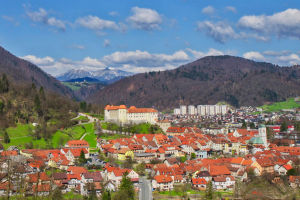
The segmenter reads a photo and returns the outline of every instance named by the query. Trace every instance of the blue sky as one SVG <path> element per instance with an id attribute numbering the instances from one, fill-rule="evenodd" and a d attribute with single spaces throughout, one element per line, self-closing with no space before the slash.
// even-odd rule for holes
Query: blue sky
<path id="1" fill-rule="evenodd" d="M 84 68 L 94 70 L 109 67 L 120 69 L 137 73 L 147 71 L 172 69 L 181 65 L 208 55 L 219 55 L 226 54 L 239 56 L 259 61 L 264 61 L 282 65 L 300 64 L 300 51 L 299 47 L 300 31 L 300 0 L 253 0 L 249 1 L 225 0 L 155 0 L 148 1 L 136 0 L 99 0 L 29 1 L 12 1 L 0 0 L 0 45 L 16 55 L 33 62 L 52 75 L 58 75 L 70 69 Z"/>

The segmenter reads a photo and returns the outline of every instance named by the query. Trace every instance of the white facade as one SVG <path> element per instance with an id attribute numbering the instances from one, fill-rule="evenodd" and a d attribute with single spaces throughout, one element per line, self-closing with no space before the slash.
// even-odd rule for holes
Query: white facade
<path id="1" fill-rule="evenodd" d="M 185 105 L 181 105 L 180 108 L 180 114 L 182 115 L 186 115 L 187 113 L 187 106 Z"/>
<path id="2" fill-rule="evenodd" d="M 180 108 L 175 108 L 174 111 L 174 115 L 180 115 Z"/>
<path id="3" fill-rule="evenodd" d="M 154 109 L 150 108 L 137 108 L 133 106 L 131 106 L 128 110 L 125 105 L 117 106 L 113 106 L 107 105 L 105 108 L 105 121 L 110 122 L 112 122 L 120 124 L 124 124 L 135 123 L 135 124 L 140 123 L 147 123 L 154 124 L 157 122 L 158 116 L 158 111 Z"/>
<path id="4" fill-rule="evenodd" d="M 188 108 L 188 114 L 191 115 L 195 115 L 195 106 L 193 105 L 189 105 Z"/>

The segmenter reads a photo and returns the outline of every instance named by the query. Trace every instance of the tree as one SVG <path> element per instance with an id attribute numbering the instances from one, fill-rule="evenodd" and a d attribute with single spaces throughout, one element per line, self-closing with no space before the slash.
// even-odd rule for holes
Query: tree
<path id="1" fill-rule="evenodd" d="M 252 121 L 250 124 L 250 128 L 253 129 L 255 129 L 255 125 Z"/>
<path id="2" fill-rule="evenodd" d="M 53 199 L 58 200 L 62 200 L 63 198 L 62 192 L 60 188 L 58 187 L 53 191 L 52 198 Z"/>
<path id="3" fill-rule="evenodd" d="M 133 184 L 128 176 L 128 172 L 125 172 L 123 175 L 122 179 L 119 189 L 120 190 L 116 193 L 122 194 L 122 200 L 134 200 L 135 192 L 134 193 L 134 188 Z"/>
<path id="4" fill-rule="evenodd" d="M 181 157 L 180 158 L 180 162 L 183 163 L 187 160 L 187 157 L 185 156 Z"/>
<path id="5" fill-rule="evenodd" d="M 111 200 L 111 195 L 109 190 L 105 190 L 102 195 L 102 200 Z"/>
<path id="6" fill-rule="evenodd" d="M 213 198 L 213 188 L 212 183 L 213 182 L 209 181 L 206 186 L 205 197 L 205 199 L 210 200 L 214 199 Z"/>
<path id="7" fill-rule="evenodd" d="M 191 153 L 191 158 L 190 159 L 192 160 L 196 158 L 196 154 L 195 153 Z"/>
<path id="8" fill-rule="evenodd" d="M 8 131 L 4 131 L 4 143 L 8 144 L 9 142 L 10 144 L 10 138 L 7 132 Z"/>
<path id="9" fill-rule="evenodd" d="M 43 114 L 41 106 L 41 102 L 39 97 L 38 94 L 36 94 L 34 99 L 34 103 L 35 109 L 39 116 L 42 116 Z"/>
<path id="10" fill-rule="evenodd" d="M 282 132 L 287 131 L 287 125 L 286 121 L 283 121 L 282 125 L 281 123 L 280 131 Z"/>
<path id="11" fill-rule="evenodd" d="M 297 170 L 295 168 L 291 168 L 293 169 L 290 169 L 287 171 L 287 175 L 290 176 L 292 175 L 293 176 L 297 175 Z"/>
<path id="12" fill-rule="evenodd" d="M 40 87 L 39 94 L 42 100 L 45 100 L 46 98 L 45 93 L 43 87 Z"/>
<path id="13" fill-rule="evenodd" d="M 5 105 L 4 106 L 4 102 L 0 100 L 0 113 L 3 113 Z"/>
<path id="14" fill-rule="evenodd" d="M 3 74 L 1 79 L 0 82 L 0 93 L 7 93 L 9 90 L 9 82 L 7 78 L 6 74 Z"/>
<path id="15" fill-rule="evenodd" d="M 138 164 L 135 169 L 136 172 L 140 175 L 145 175 L 145 167 L 146 167 L 144 162 L 143 162 L 139 164 Z"/>
<path id="16" fill-rule="evenodd" d="M 128 156 L 123 164 L 123 167 L 126 168 L 132 169 L 133 165 L 133 161 L 131 157 L 129 155 L 129 158 Z"/>
<path id="17" fill-rule="evenodd" d="M 83 102 L 80 102 L 80 109 L 82 112 L 86 112 L 87 110 L 87 104 L 84 100 Z"/>
<path id="18" fill-rule="evenodd" d="M 87 161 L 85 157 L 84 151 L 82 150 L 81 149 L 80 155 L 78 161 L 81 165 L 86 163 Z"/>
<path id="19" fill-rule="evenodd" d="M 88 188 L 90 191 L 89 195 L 88 200 L 97 200 L 97 196 L 94 183 L 90 183 L 86 186 L 88 186 Z"/>
<path id="20" fill-rule="evenodd" d="M 247 128 L 247 124 L 246 124 L 245 120 L 243 120 L 242 127 L 240 128 L 245 129 Z"/>

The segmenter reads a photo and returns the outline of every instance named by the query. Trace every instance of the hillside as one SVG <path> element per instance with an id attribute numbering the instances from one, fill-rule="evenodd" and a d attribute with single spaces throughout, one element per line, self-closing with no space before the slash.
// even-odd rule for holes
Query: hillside
<path id="1" fill-rule="evenodd" d="M 29 83 L 29 84 L 33 83 L 37 86 L 43 86 L 44 89 L 50 91 L 70 97 L 74 97 L 73 96 L 72 90 L 64 86 L 60 82 L 50 75 L 41 70 L 40 68 L 33 64 L 29 62 L 19 58 L 13 55 L 9 52 L 0 46 L 0 74 L 5 73 L 11 81 L 17 84 L 24 84 Z"/>
<path id="2" fill-rule="evenodd" d="M 154 72 L 138 74 L 121 80 L 98 91 L 89 98 L 91 102 L 101 104 L 122 104 L 141 106 L 154 106 L 160 109 L 168 109 L 176 107 L 180 104 L 214 104 L 221 101 L 225 101 L 236 107 L 244 105 L 248 105 L 257 106 L 272 102 L 283 101 L 290 97 L 294 97 L 300 95 L 300 90 L 299 86 L 300 70 L 299 66 L 287 67 L 281 67 L 268 63 L 256 62 L 239 57 L 227 56 L 209 56 L 179 67 L 177 69 L 160 72 Z"/>

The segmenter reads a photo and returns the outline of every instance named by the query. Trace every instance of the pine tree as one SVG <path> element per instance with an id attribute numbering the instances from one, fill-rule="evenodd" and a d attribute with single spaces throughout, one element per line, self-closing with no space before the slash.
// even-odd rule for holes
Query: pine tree
<path id="1" fill-rule="evenodd" d="M 85 157 L 84 151 L 82 149 L 80 155 L 78 162 L 79 161 L 80 164 L 85 164 L 87 161 Z"/>
<path id="2" fill-rule="evenodd" d="M 134 200 L 135 192 L 134 193 L 134 188 L 133 184 L 128 176 L 128 172 L 125 172 L 123 175 L 121 183 L 119 189 L 118 193 L 122 194 L 123 196 L 123 200 Z"/>
<path id="3" fill-rule="evenodd" d="M 7 132 L 5 130 L 4 133 L 4 143 L 7 143 L 5 144 L 10 143 L 10 138 Z"/>
<path id="4" fill-rule="evenodd" d="M 213 198 L 213 190 L 212 183 L 210 180 L 207 184 L 205 194 L 205 199 L 210 200 L 214 199 Z"/>
<path id="5" fill-rule="evenodd" d="M 6 74 L 3 74 L 1 79 L 0 82 L 0 93 L 5 93 L 9 91 L 9 82 L 7 78 Z"/>

